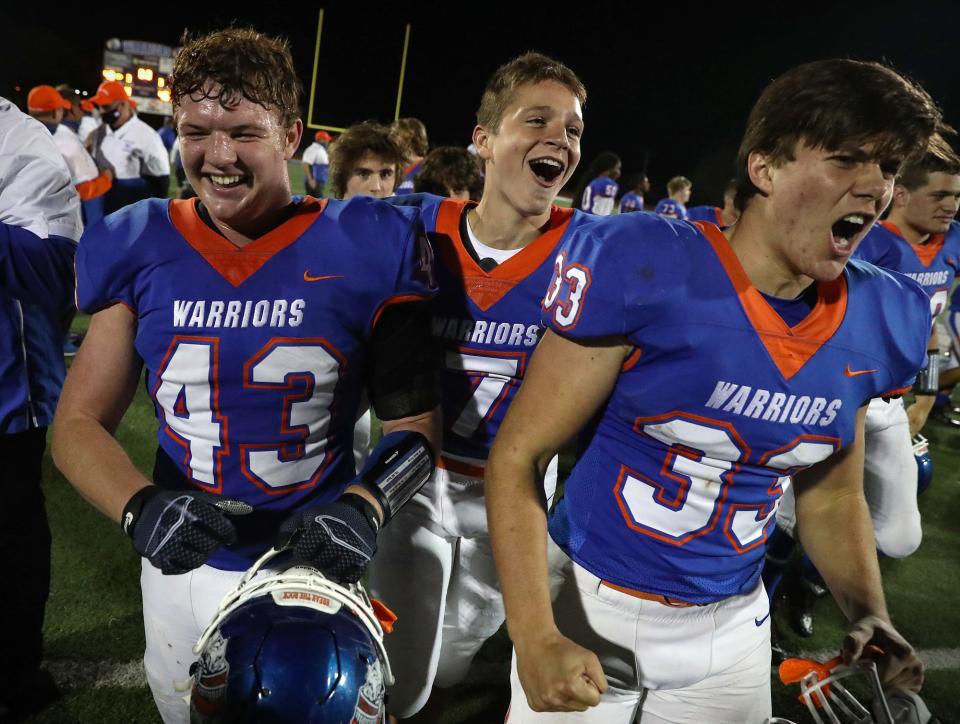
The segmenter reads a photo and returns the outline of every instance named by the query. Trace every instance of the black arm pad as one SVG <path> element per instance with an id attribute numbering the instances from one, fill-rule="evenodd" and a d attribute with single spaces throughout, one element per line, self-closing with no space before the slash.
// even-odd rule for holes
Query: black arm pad
<path id="1" fill-rule="evenodd" d="M 913 390 L 916 395 L 937 395 L 939 391 L 940 357 L 939 350 L 928 350 L 927 355 L 927 365 L 925 369 L 921 370 L 916 379 Z"/>
<path id="2" fill-rule="evenodd" d="M 432 475 L 435 463 L 434 454 L 426 437 L 418 432 L 401 430 L 384 436 L 371 453 L 366 464 L 354 482 L 358 483 L 374 495 L 383 510 L 383 523 L 387 523 L 393 516 L 426 482 Z"/>

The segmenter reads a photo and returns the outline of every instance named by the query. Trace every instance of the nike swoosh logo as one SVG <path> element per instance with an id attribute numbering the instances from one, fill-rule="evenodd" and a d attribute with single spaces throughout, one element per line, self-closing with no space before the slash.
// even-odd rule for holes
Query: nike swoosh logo
<path id="1" fill-rule="evenodd" d="M 303 276 L 304 281 L 309 282 L 313 282 L 325 280 L 336 279 L 343 278 L 343 275 L 326 275 L 314 276 L 310 275 L 308 271 L 305 270 Z"/>
<path id="2" fill-rule="evenodd" d="M 759 619 L 755 618 L 755 625 L 758 627 L 762 625 L 768 618 L 769 618 L 770 614 L 769 611 L 764 617 Z"/>
<path id="3" fill-rule="evenodd" d="M 851 370 L 849 364 L 846 367 L 844 372 L 846 377 L 853 377 L 866 374 L 874 373 L 880 371 L 877 369 Z"/>

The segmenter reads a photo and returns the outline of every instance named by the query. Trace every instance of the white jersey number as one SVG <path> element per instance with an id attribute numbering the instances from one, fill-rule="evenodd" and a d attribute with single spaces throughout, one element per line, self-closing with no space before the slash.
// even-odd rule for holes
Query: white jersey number
<path id="1" fill-rule="evenodd" d="M 273 340 L 244 365 L 246 388 L 303 390 L 302 394 L 285 395 L 283 409 L 277 411 L 280 432 L 299 436 L 286 446 L 240 445 L 244 473 L 267 488 L 276 489 L 310 484 L 323 462 L 330 420 L 330 408 L 341 365 L 333 354 L 315 340 Z M 155 390 L 155 396 L 169 434 L 186 449 L 186 460 L 193 480 L 208 486 L 219 486 L 219 459 L 229 452 L 230 444 L 227 438 L 228 420 L 218 410 L 219 347 L 216 338 L 174 338 L 164 365 L 158 374 L 160 381 Z"/>
<path id="2" fill-rule="evenodd" d="M 550 310 L 553 306 L 553 317 L 559 328 L 566 329 L 574 326 L 579 318 L 582 306 L 582 299 L 591 282 L 591 277 L 587 268 L 577 263 L 566 264 L 566 254 L 562 251 L 555 259 L 553 278 L 542 303 L 544 310 Z M 560 295 L 565 285 L 567 289 L 566 295 Z"/>
<path id="3" fill-rule="evenodd" d="M 713 530 L 722 516 L 725 537 L 739 553 L 763 543 L 765 526 L 775 514 L 784 488 L 789 484 L 789 475 L 776 478 L 768 490 L 768 503 L 752 505 L 732 504 L 726 516 L 722 513 L 726 492 L 750 450 L 730 424 L 699 418 L 695 421 L 679 416 L 665 421 L 638 424 L 637 430 L 670 447 L 658 480 L 624 468 L 617 489 L 628 525 L 636 531 L 675 545 L 682 545 Z M 803 435 L 785 447 L 761 459 L 760 465 L 779 470 L 800 470 L 826 458 L 838 448 L 837 441 L 826 438 L 807 439 Z"/>
<path id="4" fill-rule="evenodd" d="M 525 361 L 525 353 L 514 353 L 509 356 L 487 354 L 447 351 L 445 358 L 446 369 L 464 373 L 470 380 L 472 393 L 461 412 L 452 425 L 451 432 L 463 438 L 472 438 L 479 429 L 482 423 L 491 417 L 508 392 L 508 385 L 515 383 Z"/>

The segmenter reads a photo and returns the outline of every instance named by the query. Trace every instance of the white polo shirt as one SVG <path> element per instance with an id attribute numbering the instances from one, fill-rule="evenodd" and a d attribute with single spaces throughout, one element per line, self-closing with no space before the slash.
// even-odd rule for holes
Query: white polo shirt
<path id="1" fill-rule="evenodd" d="M 154 129 L 134 115 L 115 132 L 109 125 L 105 125 L 106 131 L 101 147 L 103 155 L 113 166 L 118 180 L 134 179 L 146 176 L 167 176 L 171 173 L 168 153 L 159 135 Z"/>
<path id="2" fill-rule="evenodd" d="M 54 143 L 64 158 L 70 171 L 72 182 L 75 186 L 99 177 L 99 171 L 93 159 L 87 151 L 77 134 L 69 127 L 61 123 L 57 127 L 56 131 L 53 135 Z"/>
<path id="3" fill-rule="evenodd" d="M 10 100 L 0 97 L 0 223 L 25 228 L 42 239 L 52 235 L 78 240 L 83 230 L 80 209 L 80 199 L 72 183 L 66 162 L 50 138 L 50 134 L 40 122 L 23 113 Z"/>

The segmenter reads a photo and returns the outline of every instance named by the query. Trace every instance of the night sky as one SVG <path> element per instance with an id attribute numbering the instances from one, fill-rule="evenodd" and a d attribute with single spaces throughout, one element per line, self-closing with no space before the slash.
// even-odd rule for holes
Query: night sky
<path id="1" fill-rule="evenodd" d="M 718 201 L 750 106 L 766 82 L 794 64 L 831 56 L 886 61 L 925 86 L 942 106 L 949 122 L 960 125 L 960 86 L 957 82 L 957 32 L 960 7 L 952 3 L 771 3 L 754 12 L 748 4 L 717 4 L 710 12 L 695 4 L 582 2 L 578 3 L 416 3 L 409 1 L 389 4 L 326 2 L 313 123 L 340 126 L 368 118 L 390 121 L 393 115 L 405 24 L 412 25 L 401 114 L 419 117 L 427 124 L 432 144 L 468 144 L 476 107 L 487 77 L 501 63 L 526 50 L 538 50 L 563 60 L 581 76 L 588 89 L 581 169 L 600 151 L 613 150 L 622 157 L 624 174 L 646 168 L 654 185 L 651 197 L 660 197 L 666 179 L 679 173 L 694 179 L 693 204 Z M 68 13 L 48 5 L 37 10 L 6 10 L 0 29 L 0 94 L 23 105 L 30 86 L 65 82 L 93 92 L 99 82 L 104 40 L 115 37 L 176 45 L 183 30 L 206 31 L 234 22 L 288 37 L 305 91 L 303 108 L 306 115 L 319 7 L 266 2 L 250 8 L 234 3 L 232 12 L 205 10 L 201 3 L 149 3 L 139 7 L 151 20 L 132 19 L 119 3 L 110 11 L 94 7 Z"/>

